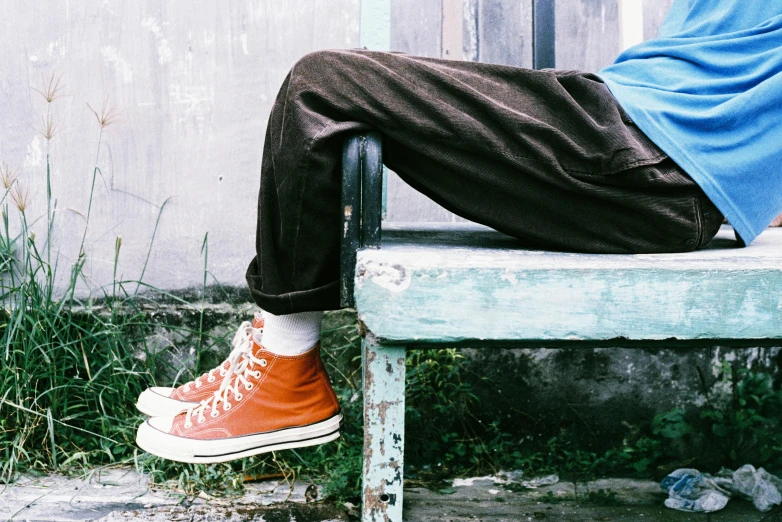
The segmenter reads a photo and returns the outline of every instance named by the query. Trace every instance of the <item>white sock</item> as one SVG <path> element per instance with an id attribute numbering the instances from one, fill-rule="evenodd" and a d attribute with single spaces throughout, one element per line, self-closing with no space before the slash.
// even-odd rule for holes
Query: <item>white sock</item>
<path id="1" fill-rule="evenodd" d="M 323 312 L 306 312 L 282 315 L 274 315 L 268 312 L 263 311 L 264 323 L 262 342 L 263 347 L 272 352 L 281 355 L 299 355 L 313 348 L 320 338 L 320 329 Z"/>

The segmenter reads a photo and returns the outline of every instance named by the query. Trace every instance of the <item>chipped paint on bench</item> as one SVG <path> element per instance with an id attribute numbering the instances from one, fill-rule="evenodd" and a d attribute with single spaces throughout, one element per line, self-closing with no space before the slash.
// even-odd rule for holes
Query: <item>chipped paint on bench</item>
<path id="1" fill-rule="evenodd" d="M 752 339 L 769 341 L 782 338 L 782 230 L 767 230 L 748 248 L 729 248 L 732 229 L 725 226 L 709 249 L 683 254 L 632 255 L 595 255 L 521 250 L 512 238 L 475 225 L 460 225 L 438 232 L 432 230 L 406 234 L 391 230 L 384 232 L 383 248 L 358 252 L 355 285 L 356 309 L 367 330 L 385 343 L 444 343 L 466 341 L 559 341 Z"/>
<path id="2" fill-rule="evenodd" d="M 363 502 L 362 509 L 364 522 L 402 521 L 405 394 L 405 349 L 401 347 L 383 347 L 368 335 L 363 342 L 364 419 Z"/>

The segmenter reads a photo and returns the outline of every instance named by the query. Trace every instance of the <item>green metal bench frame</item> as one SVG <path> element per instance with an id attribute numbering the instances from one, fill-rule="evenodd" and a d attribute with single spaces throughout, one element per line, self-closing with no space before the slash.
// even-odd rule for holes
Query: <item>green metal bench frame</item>
<path id="1" fill-rule="evenodd" d="M 362 520 L 367 521 L 402 521 L 405 346 L 382 346 L 369 332 L 365 332 L 363 343 L 364 407 L 364 447 Z M 348 138 L 343 145 L 342 178 L 342 201 L 341 276 L 340 295 L 342 307 L 355 307 L 354 290 L 357 252 L 366 249 L 379 249 L 381 244 L 381 224 L 383 205 L 383 182 L 382 139 L 379 133 L 367 133 Z M 555 67 L 555 0 L 530 0 L 532 4 L 532 60 L 534 69 L 551 68 Z M 360 29 L 360 46 L 374 50 L 389 50 L 391 0 L 361 0 Z"/>
<path id="2" fill-rule="evenodd" d="M 362 340 L 364 410 L 363 521 L 402 521 L 406 349 L 437 346 L 506 347 L 609 347 L 778 346 L 782 340 L 782 229 L 773 229 L 761 235 L 750 247 L 739 249 L 727 225 L 706 249 L 684 254 L 631 255 L 603 255 L 526 251 L 509 237 L 476 225 L 439 234 L 434 230 L 408 232 L 395 227 L 388 230 L 381 250 L 382 140 L 374 133 L 349 138 L 344 144 L 343 171 L 342 305 L 357 308 Z"/>
<path id="3" fill-rule="evenodd" d="M 767 232 L 746 249 L 721 249 L 734 243 L 726 229 L 714 243 L 712 250 L 680 255 L 644 256 L 600 256 L 577 254 L 527 252 L 516 249 L 487 232 L 459 231 L 466 243 L 442 241 L 426 250 L 426 241 L 437 242 L 434 234 L 426 234 L 409 248 L 396 249 L 392 240 L 380 251 L 383 198 L 382 137 L 375 132 L 349 137 L 344 143 L 342 169 L 343 234 L 341 248 L 341 305 L 356 308 L 361 322 L 364 406 L 364 442 L 362 521 L 402 521 L 406 349 L 425 346 L 584 347 L 778 346 L 782 340 L 782 229 Z M 554 0 L 530 0 L 533 9 L 532 62 L 535 69 L 555 67 Z M 391 0 L 361 0 L 360 46 L 375 50 L 390 50 Z M 420 259 L 424 255 L 437 255 L 439 267 Z M 409 287 L 384 288 L 397 285 L 395 269 Z M 480 320 L 472 320 L 470 304 L 479 309 Z M 503 305 L 501 322 L 492 306 Z M 478 248 L 464 250 L 468 242 Z"/>
<path id="4" fill-rule="evenodd" d="M 362 342 L 362 356 L 364 403 L 364 457 L 362 475 L 362 521 L 402 521 L 404 427 L 405 347 L 383 348 L 365 335 Z M 342 164 L 342 204 L 341 273 L 340 296 L 342 307 L 355 307 L 354 291 L 356 259 L 358 250 L 380 248 L 381 236 L 383 168 L 382 159 L 382 137 L 377 133 L 369 133 L 350 137 L 344 142 Z"/>

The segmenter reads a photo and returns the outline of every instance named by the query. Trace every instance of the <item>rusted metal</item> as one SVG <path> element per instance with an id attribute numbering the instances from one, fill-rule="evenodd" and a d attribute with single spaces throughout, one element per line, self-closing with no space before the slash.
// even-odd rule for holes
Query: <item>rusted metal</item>
<path id="1" fill-rule="evenodd" d="M 364 453 L 362 521 L 367 522 L 402 521 L 404 424 L 405 348 L 396 346 L 390 347 L 382 345 L 369 333 L 363 342 L 364 401 Z"/>

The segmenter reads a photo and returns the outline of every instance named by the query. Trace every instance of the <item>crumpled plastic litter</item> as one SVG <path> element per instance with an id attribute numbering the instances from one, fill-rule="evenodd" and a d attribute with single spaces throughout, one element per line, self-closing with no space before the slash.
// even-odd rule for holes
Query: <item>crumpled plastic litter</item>
<path id="1" fill-rule="evenodd" d="M 750 465 L 745 465 L 733 474 L 733 484 L 732 489 L 734 493 L 744 498 L 752 500 L 755 507 L 761 511 L 767 511 L 775 505 L 782 503 L 782 480 L 766 471 L 762 468 L 756 469 Z"/>
<path id="2" fill-rule="evenodd" d="M 537 476 L 530 478 L 525 478 L 524 472 L 520 470 L 513 471 L 500 471 L 496 477 L 500 480 L 495 480 L 495 483 L 500 483 L 519 484 L 526 488 L 533 489 L 544 486 L 552 485 L 558 483 L 559 479 L 558 475 L 553 474 L 542 476 Z"/>
<path id="3" fill-rule="evenodd" d="M 542 486 L 552 485 L 559 482 L 559 478 L 557 474 L 548 475 L 534 478 L 527 480 L 523 480 L 520 482 L 525 488 L 535 489 Z"/>
<path id="4" fill-rule="evenodd" d="M 726 486 L 733 480 L 722 477 L 713 477 L 707 474 L 703 474 L 695 469 L 682 468 L 677 470 L 670 474 L 661 481 L 660 487 L 668 492 L 669 497 L 665 502 L 666 507 L 683 511 L 702 512 L 711 512 L 719 510 L 725 507 L 731 495 Z"/>
<path id="5" fill-rule="evenodd" d="M 533 489 L 544 486 L 552 485 L 559 482 L 559 477 L 555 474 L 524 479 L 524 475 L 523 471 L 501 471 L 496 475 L 492 476 L 465 478 L 457 478 L 453 480 L 452 487 L 467 486 L 471 486 L 476 481 L 490 481 L 495 484 L 519 484 L 526 488 Z"/>
<path id="6" fill-rule="evenodd" d="M 782 503 L 782 480 L 761 468 L 756 469 L 752 465 L 746 464 L 734 472 L 724 468 L 714 476 L 694 469 L 682 468 L 671 473 L 661 481 L 660 487 L 669 493 L 669 498 L 664 502 L 667 507 L 683 511 L 700 512 L 713 512 L 724 508 L 732 496 L 737 496 L 751 501 L 758 510 L 765 512 L 774 506 Z"/>

